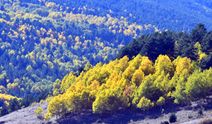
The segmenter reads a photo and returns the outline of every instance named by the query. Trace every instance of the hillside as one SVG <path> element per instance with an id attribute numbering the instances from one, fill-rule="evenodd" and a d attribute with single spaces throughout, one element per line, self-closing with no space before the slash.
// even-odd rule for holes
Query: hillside
<path id="1" fill-rule="evenodd" d="M 52 93 L 53 82 L 57 81 L 67 74 L 68 72 L 72 71 L 77 74 L 81 72 L 86 65 L 88 67 L 99 62 L 107 62 L 110 60 L 115 58 L 119 49 L 131 41 L 132 37 L 138 36 L 141 32 L 154 30 L 155 27 L 146 24 L 142 25 L 136 23 L 130 23 L 124 18 L 113 17 L 109 15 L 105 16 L 92 15 L 80 13 L 80 7 L 75 10 L 68 11 L 61 9 L 62 6 L 47 1 L 45 4 L 35 4 L 17 1 L 18 0 L 12 1 L 1 1 L 0 22 L 0 79 L 0 83 L 5 92 L 12 95 L 23 98 L 23 101 L 26 105 L 34 101 L 38 101 L 43 98 Z"/>
<path id="2" fill-rule="evenodd" d="M 57 117 L 69 121 L 66 116 L 71 117 L 78 113 L 92 113 L 97 115 L 109 115 L 113 116 L 116 112 L 121 113 L 126 111 L 134 113 L 138 112 L 143 113 L 148 112 L 152 114 L 158 110 L 162 112 L 164 108 L 166 110 L 170 113 L 172 108 L 176 108 L 179 106 L 190 106 L 192 103 L 202 99 L 207 99 L 208 96 L 212 95 L 212 78 L 211 57 L 211 31 L 207 31 L 204 25 L 198 25 L 190 34 L 179 32 L 181 33 L 167 31 L 154 33 L 145 35 L 129 44 L 120 52 L 122 55 L 126 54 L 127 55 L 106 64 L 100 63 L 83 72 L 78 75 L 71 73 L 65 76 L 62 81 L 58 83 L 54 89 L 55 95 L 48 100 L 47 113 L 42 116 L 45 118 Z M 205 105 L 211 109 L 211 101 L 209 102 L 204 102 Z M 184 44 L 191 47 L 188 49 L 182 49 Z M 182 51 L 177 51 L 179 47 Z M 202 109 L 200 104 L 199 109 Z M 210 117 L 211 113 L 207 116 Z"/>
<path id="3" fill-rule="evenodd" d="M 128 18 L 132 22 L 136 22 L 140 24 L 152 24 L 157 26 L 161 29 L 165 29 L 190 31 L 192 27 L 199 23 L 205 23 L 209 29 L 211 29 L 212 7 L 212 2 L 209 0 L 153 0 L 118 0 L 114 1 L 110 0 L 107 1 L 103 0 L 94 0 L 86 1 L 88 0 L 69 1 L 63 2 L 66 0 L 57 1 L 59 0 L 45 0 L 48 1 L 52 1 L 58 4 L 66 6 L 70 8 L 70 10 L 76 8 L 81 7 L 81 11 L 82 13 L 105 16 L 109 13 L 114 17 L 119 17 L 123 16 Z M 34 0 L 34 3 L 38 3 L 36 0 Z M 85 11 L 87 7 L 89 11 Z M 29 1 L 27 0 L 21 0 L 24 1 Z"/>
<path id="4" fill-rule="evenodd" d="M 188 104 L 193 101 L 203 98 L 211 94 L 212 88 L 212 68 L 203 70 L 196 66 L 195 62 L 186 57 L 179 57 L 172 61 L 167 55 L 159 55 L 154 64 L 148 57 L 138 55 L 131 60 L 126 56 L 120 59 L 112 61 L 107 64 L 99 64 L 85 72 L 82 72 L 79 76 L 75 76 L 71 73 L 65 77 L 59 85 L 54 90 L 58 91 L 59 94 L 50 99 L 48 106 L 48 113 L 44 116 L 47 118 L 53 116 L 62 116 L 68 113 L 77 113 L 92 109 L 93 113 L 101 114 L 104 113 L 112 113 L 121 110 L 131 109 L 132 110 L 136 109 L 145 110 L 143 111 L 159 106 L 165 107 L 167 105 L 175 106 L 178 104 Z"/>
<path id="5" fill-rule="evenodd" d="M 41 106 L 45 111 L 47 107 L 47 103 L 42 103 L 40 104 L 35 104 L 28 107 L 11 113 L 5 116 L 1 117 L 0 118 L 0 123 L 7 124 L 15 124 L 19 123 L 23 124 L 30 123 L 36 124 L 47 123 L 51 123 L 58 124 L 56 123 L 68 124 L 71 122 L 76 124 L 87 123 L 99 124 L 102 123 L 109 123 L 114 122 L 117 124 L 128 124 L 126 123 L 135 124 L 147 124 L 145 123 L 154 124 L 159 124 L 164 121 L 168 121 L 170 114 L 165 112 L 162 115 L 160 112 L 152 114 L 149 114 L 137 112 L 138 113 L 132 112 L 128 112 L 130 111 L 124 112 L 116 113 L 112 115 L 95 115 L 91 113 L 85 113 L 81 114 L 69 115 L 61 119 L 52 118 L 52 119 L 47 121 L 43 120 L 40 120 L 34 112 L 38 106 Z M 176 113 L 177 117 L 177 123 L 188 124 L 199 124 L 204 120 L 211 117 L 212 115 L 212 110 L 210 109 L 205 110 L 203 114 L 204 116 L 198 114 L 198 109 L 188 109 L 185 107 L 183 109 L 183 107 L 176 110 L 171 111 Z M 193 106 L 194 108 L 198 106 Z"/>
<path id="6" fill-rule="evenodd" d="M 188 63 L 196 63 L 191 66 L 195 66 L 196 73 L 205 76 L 210 70 L 212 58 L 211 47 L 212 31 L 207 31 L 212 29 L 211 25 L 212 11 L 212 2 L 208 0 L 203 1 L 201 0 L 167 0 L 119 0 L 115 1 L 95 0 L 68 0 L 4 0 L 0 2 L 0 108 L 0 115 L 4 115 L 23 106 L 27 106 L 36 101 L 39 101 L 49 96 L 56 96 L 63 93 L 71 87 L 70 83 L 61 86 L 65 79 L 73 83 L 82 82 L 88 78 L 82 74 L 88 74 L 91 68 L 99 68 L 103 65 L 117 61 L 117 55 L 119 59 L 127 55 L 130 62 L 138 54 L 148 57 L 148 61 L 152 67 L 149 72 L 142 73 L 138 72 L 137 75 L 142 77 L 148 73 L 154 74 L 155 69 L 154 64 L 159 55 L 167 55 L 169 61 L 174 65 L 174 60 L 180 57 L 184 58 Z M 95 85 L 101 85 L 107 81 L 109 77 L 108 73 L 103 71 L 100 77 L 97 76 L 97 81 Z M 156 99 L 143 98 L 142 100 L 151 106 L 157 103 Z M 175 73 L 173 67 L 169 76 L 162 75 L 170 80 Z M 92 93 L 91 102 L 97 96 Z M 201 24 L 192 30 L 197 23 L 203 23 L 205 26 Z M 123 70 L 119 72 L 119 76 L 123 76 Z M 104 112 L 105 107 L 101 108 L 97 108 Z M 98 70 L 91 73 L 99 73 Z M 187 74 L 190 76 L 194 72 Z M 68 108 L 65 113 L 70 111 Z M 168 31 L 170 30 L 177 31 L 176 32 Z M 163 95 L 168 94 L 165 91 Z M 140 85 L 137 81 L 136 85 Z M 84 95 L 88 95 L 86 91 Z M 122 104 L 126 107 L 126 103 Z M 91 75 L 92 78 L 96 78 Z"/>

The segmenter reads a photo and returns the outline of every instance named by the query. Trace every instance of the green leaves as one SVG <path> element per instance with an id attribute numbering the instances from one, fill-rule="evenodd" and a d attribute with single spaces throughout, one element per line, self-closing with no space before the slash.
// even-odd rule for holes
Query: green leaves
<path id="1" fill-rule="evenodd" d="M 211 78 L 212 74 L 212 69 L 208 69 L 210 70 L 207 70 L 203 72 L 195 72 L 189 77 L 187 83 L 186 81 L 185 93 L 193 100 L 200 98 L 203 98 L 211 93 L 212 87 L 212 76 Z"/>
<path id="2" fill-rule="evenodd" d="M 125 108 L 128 106 L 127 97 L 122 96 L 122 95 L 115 91 L 107 90 L 104 91 L 106 92 L 101 92 L 103 93 L 97 95 L 95 101 L 93 103 L 92 109 L 94 113 L 101 113 L 117 111 L 117 110 Z"/>
<path id="3" fill-rule="evenodd" d="M 144 97 L 142 97 L 138 103 L 137 106 L 138 108 L 143 109 L 145 110 L 150 108 L 154 106 L 154 103 L 150 102 L 152 101 Z"/>

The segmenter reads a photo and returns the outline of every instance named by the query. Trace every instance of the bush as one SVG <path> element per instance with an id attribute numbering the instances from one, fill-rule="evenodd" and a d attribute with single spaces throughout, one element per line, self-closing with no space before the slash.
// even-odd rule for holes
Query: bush
<path id="1" fill-rule="evenodd" d="M 38 115 L 41 115 L 43 111 L 43 108 L 42 107 L 38 107 L 34 112 Z"/>
<path id="2" fill-rule="evenodd" d="M 177 116 L 175 114 L 171 114 L 169 118 L 169 122 L 172 123 L 176 122 L 177 120 Z"/>
<path id="3" fill-rule="evenodd" d="M 210 70 L 206 70 L 201 73 L 197 71 L 197 72 L 194 73 L 189 77 L 185 87 L 185 93 L 193 100 L 195 100 L 199 98 L 203 98 L 207 96 L 208 95 L 210 95 L 210 91 L 212 90 L 211 80 L 212 82 L 212 69 L 208 69 Z"/>
<path id="4" fill-rule="evenodd" d="M 146 109 L 148 109 L 154 106 L 154 103 L 150 102 L 152 101 L 144 97 L 142 97 L 137 105 L 137 107 L 145 110 Z"/>
<path id="5" fill-rule="evenodd" d="M 42 112 L 43 114 L 43 108 L 41 107 L 39 107 L 34 111 L 37 116 L 38 119 L 43 119 Z"/>
<path id="6" fill-rule="evenodd" d="M 165 98 L 164 97 L 160 97 L 157 101 L 157 105 L 161 106 L 162 105 L 165 103 Z"/>
<path id="7" fill-rule="evenodd" d="M 201 109 L 198 110 L 198 115 L 201 116 L 203 116 L 203 110 Z"/>
<path id="8" fill-rule="evenodd" d="M 14 111 L 20 108 L 21 107 L 22 99 L 11 95 L 5 94 L 1 94 L 0 92 L 0 116 L 2 116 L 9 113 L 10 112 Z"/>
<path id="9" fill-rule="evenodd" d="M 169 122 L 168 121 L 165 121 L 161 122 L 161 124 L 169 124 Z"/>

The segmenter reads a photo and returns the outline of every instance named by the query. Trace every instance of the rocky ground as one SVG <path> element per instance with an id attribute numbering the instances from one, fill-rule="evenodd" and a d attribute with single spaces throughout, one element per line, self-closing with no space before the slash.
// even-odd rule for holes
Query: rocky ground
<path id="1" fill-rule="evenodd" d="M 37 116 L 34 111 L 35 111 L 38 106 L 41 106 L 45 111 L 47 107 L 47 103 L 43 103 L 43 104 L 38 103 L 33 105 L 32 105 L 28 107 L 18 110 L 7 115 L 0 117 L 0 124 L 40 124 L 45 123 L 44 121 L 37 118 Z"/>
<path id="2" fill-rule="evenodd" d="M 207 100 L 203 100 L 196 102 L 195 102 L 188 106 L 180 107 L 169 107 L 162 109 L 164 111 L 158 110 L 152 110 L 148 112 L 135 112 L 128 110 L 129 111 L 120 112 L 112 114 L 108 114 L 100 115 L 92 114 L 92 112 L 89 112 L 77 114 L 70 114 L 62 118 L 52 118 L 51 120 L 47 121 L 38 118 L 34 111 L 35 111 L 38 106 L 41 106 L 45 111 L 47 107 L 48 106 L 46 102 L 34 104 L 29 107 L 24 108 L 9 114 L 2 117 L 0 117 L 0 124 L 46 124 L 44 123 L 53 124 L 86 124 L 94 123 L 125 124 L 129 123 L 132 124 L 160 124 L 160 123 L 165 121 L 169 121 L 169 118 L 172 113 L 175 113 L 177 118 L 177 122 L 174 124 L 198 124 L 202 121 L 206 119 L 212 119 L 212 98 L 211 98 Z M 202 110 L 204 111 L 199 111 Z"/>

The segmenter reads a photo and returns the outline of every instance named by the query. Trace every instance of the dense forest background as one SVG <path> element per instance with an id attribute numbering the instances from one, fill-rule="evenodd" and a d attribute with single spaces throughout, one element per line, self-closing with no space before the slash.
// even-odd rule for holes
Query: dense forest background
<path id="1" fill-rule="evenodd" d="M 124 0 L 126 1 L 120 0 L 115 1 L 95 0 L 89 0 L 91 1 L 83 0 L 76 1 L 54 0 L 20 0 L 24 2 L 44 4 L 43 3 L 47 2 L 53 2 L 64 7 L 69 7 L 69 10 L 72 10 L 77 13 L 79 12 L 82 13 L 95 15 L 102 16 L 109 14 L 114 17 L 119 17 L 123 16 L 128 18 L 129 21 L 134 22 L 146 24 L 151 24 L 155 25 L 161 29 L 167 29 L 178 30 L 189 31 L 192 27 L 198 23 L 203 23 L 207 25 L 211 30 L 211 19 L 212 13 L 211 15 L 212 8 L 211 10 L 212 5 L 210 0 L 168 0 Z M 83 7 L 89 8 L 87 10 L 83 9 Z M 81 8 L 79 11 L 75 8 Z"/>
<path id="2" fill-rule="evenodd" d="M 1 59 L 0 65 L 1 71 L 0 81 L 2 86 L 6 88 L 8 93 L 19 97 L 23 97 L 26 102 L 43 99 L 51 92 L 53 82 L 57 79 L 60 79 L 71 71 L 78 73 L 86 66 L 94 65 L 99 62 L 107 62 L 115 57 L 119 49 L 131 41 L 132 37 L 138 36 L 142 31 L 155 30 L 156 27 L 147 24 L 141 25 L 128 22 L 125 17 L 119 18 L 115 18 L 110 15 L 105 16 L 84 14 L 80 9 L 85 9 L 86 12 L 88 8 L 84 7 L 84 8 L 79 7 L 75 9 L 51 2 L 40 2 L 35 4 L 19 1 L 5 1 L 1 4 L 0 21 L 0 27 L 1 47 L 0 51 Z"/>
<path id="3" fill-rule="evenodd" d="M 199 66 L 203 69 L 211 68 L 212 64 L 212 31 L 207 31 L 207 30 L 203 24 L 198 24 L 190 33 L 176 32 L 168 31 L 152 33 L 153 34 L 142 35 L 140 38 L 136 39 L 132 42 L 131 42 L 120 50 L 118 57 L 120 58 L 126 56 L 132 58 L 138 54 L 144 55 L 148 56 L 151 60 L 155 61 L 158 56 L 162 54 L 162 55 L 166 54 L 167 55 L 173 59 L 179 57 L 177 56 L 188 57 L 191 59 L 199 62 Z"/>
<path id="4" fill-rule="evenodd" d="M 58 91 L 54 91 L 62 78 L 70 72 L 73 72 L 75 76 L 80 75 L 81 71 L 86 71 L 93 66 L 100 62 L 107 63 L 117 57 L 121 58 L 126 55 L 131 59 L 138 54 L 145 55 L 149 57 L 152 62 L 161 54 L 167 54 L 172 60 L 178 56 L 188 57 L 195 61 L 198 61 L 198 65 L 203 69 L 211 67 L 211 39 L 212 35 L 211 31 L 212 5 L 209 0 L 202 1 L 198 0 L 177 1 L 173 0 L 166 1 L 164 0 L 124 0 L 111 1 L 97 0 L 82 0 L 76 1 L 72 0 L 68 1 L 62 0 L 5 0 L 0 2 L 0 93 L 5 95 L 0 95 L 1 104 L 5 109 L 0 112 L 4 114 L 12 111 L 23 105 L 28 105 L 33 102 L 45 98 L 49 95 L 61 93 Z M 199 22 L 205 25 L 199 25 L 193 29 Z M 9 105 L 4 103 L 9 101 Z M 15 109 L 12 107 L 18 105 Z"/>
<path id="5" fill-rule="evenodd" d="M 212 32 L 207 30 L 201 23 L 193 29 L 191 33 L 176 32 L 166 31 L 153 33 L 144 35 L 130 43 L 121 49 L 119 53 L 119 58 L 109 62 L 110 63 L 104 64 L 100 63 L 92 67 L 86 71 L 81 72 L 79 76 L 72 73 L 65 76 L 61 82 L 55 83 L 54 88 L 54 96 L 49 100 L 48 111 L 45 115 L 47 119 L 53 116 L 64 116 L 67 114 L 76 113 L 90 110 L 94 113 L 100 114 L 111 113 L 123 110 L 139 110 L 144 111 L 152 109 L 165 108 L 170 105 L 173 106 L 181 105 L 182 106 L 191 104 L 192 101 L 203 99 L 212 94 Z"/>

